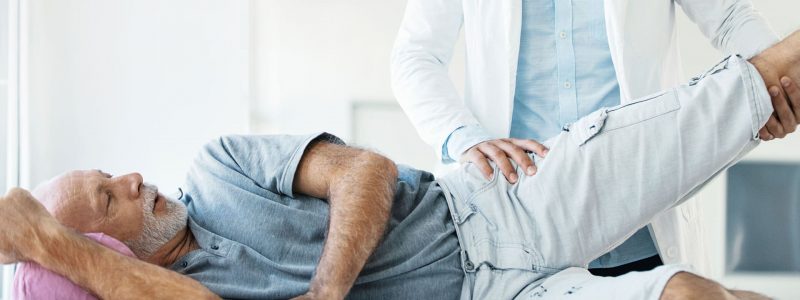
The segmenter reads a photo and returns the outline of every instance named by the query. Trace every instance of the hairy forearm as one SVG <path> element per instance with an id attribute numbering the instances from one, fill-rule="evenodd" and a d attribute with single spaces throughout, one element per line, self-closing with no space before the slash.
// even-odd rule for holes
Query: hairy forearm
<path id="1" fill-rule="evenodd" d="M 396 166 L 389 160 L 379 155 L 360 150 L 359 156 L 348 158 L 350 162 L 330 184 L 329 198 L 330 210 L 329 228 L 322 255 L 310 288 L 310 292 L 322 291 L 329 299 L 342 299 L 354 283 L 358 275 L 384 234 L 395 190 L 397 174 Z"/>
<path id="2" fill-rule="evenodd" d="M 35 248 L 32 252 L 32 259 L 44 267 L 65 277 L 104 299 L 217 299 L 219 298 L 202 285 L 188 277 L 152 264 L 121 255 L 86 238 L 58 224 L 43 224 L 41 234 L 37 236 Z"/>

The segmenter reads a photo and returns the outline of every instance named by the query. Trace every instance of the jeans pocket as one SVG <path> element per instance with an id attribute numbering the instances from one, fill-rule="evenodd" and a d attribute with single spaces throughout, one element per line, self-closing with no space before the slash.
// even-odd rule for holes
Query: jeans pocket
<path id="1" fill-rule="evenodd" d="M 677 110 L 680 108 L 680 104 L 676 96 L 674 91 L 660 93 L 632 103 L 607 109 L 608 117 L 602 131 L 606 132 L 640 123 Z"/>
<path id="2" fill-rule="evenodd" d="M 570 131 L 574 133 L 580 145 L 584 144 L 597 135 L 634 125 L 662 116 L 680 109 L 680 104 L 673 89 L 672 91 L 658 93 L 637 101 L 614 107 L 599 110 L 580 120 L 570 127 Z"/>
<path id="3" fill-rule="evenodd" d="M 466 205 L 472 213 L 467 221 L 463 223 L 461 228 L 464 235 L 468 255 L 476 267 L 485 266 L 494 270 L 515 269 L 534 271 L 539 271 L 543 268 L 544 258 L 536 248 L 537 236 L 531 217 L 521 203 L 510 191 L 513 185 L 502 179 L 495 178 L 490 184 L 481 189 L 470 194 L 466 199 Z"/>
<path id="4" fill-rule="evenodd" d="M 471 251 L 468 251 L 468 256 L 477 269 L 484 266 L 493 270 L 524 270 L 548 273 L 554 270 L 543 266 L 543 257 L 536 249 L 522 243 L 508 243 L 489 238 L 474 240 Z"/>

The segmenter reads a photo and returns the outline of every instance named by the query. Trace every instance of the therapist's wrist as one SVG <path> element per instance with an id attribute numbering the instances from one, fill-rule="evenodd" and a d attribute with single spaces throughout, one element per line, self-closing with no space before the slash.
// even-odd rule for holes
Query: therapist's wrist
<path id="1" fill-rule="evenodd" d="M 465 152 L 478 144 L 494 139 L 486 130 L 479 125 L 475 125 L 468 125 L 460 127 L 451 133 L 447 141 L 446 148 L 448 157 L 453 161 L 460 161 Z"/>

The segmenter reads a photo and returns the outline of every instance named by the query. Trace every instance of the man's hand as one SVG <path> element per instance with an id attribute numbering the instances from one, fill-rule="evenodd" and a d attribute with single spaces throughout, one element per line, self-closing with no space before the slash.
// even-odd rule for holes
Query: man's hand
<path id="1" fill-rule="evenodd" d="M 5 197 L 0 198 L 0 234 L 0 263 L 5 264 L 15 263 L 19 261 L 24 261 L 31 260 L 37 248 L 33 244 L 34 242 L 43 240 L 42 235 L 49 228 L 56 229 L 60 226 L 56 220 L 49 214 L 42 204 L 37 201 L 28 191 L 18 188 L 12 188 Z"/>
<path id="2" fill-rule="evenodd" d="M 536 141 L 528 139 L 522 139 L 506 138 L 486 141 L 476 145 L 466 151 L 461 158 L 461 162 L 470 162 L 476 165 L 488 180 L 492 179 L 493 170 L 488 161 L 494 161 L 507 180 L 511 183 L 517 183 L 518 177 L 511 162 L 512 160 L 530 176 L 537 172 L 537 168 L 532 160 L 528 155 L 530 151 L 544 158 L 549 150 L 543 145 Z"/>

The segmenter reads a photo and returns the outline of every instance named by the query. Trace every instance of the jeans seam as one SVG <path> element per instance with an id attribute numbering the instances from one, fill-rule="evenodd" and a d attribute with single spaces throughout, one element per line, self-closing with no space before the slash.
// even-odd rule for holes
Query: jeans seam
<path id="1" fill-rule="evenodd" d="M 748 84 L 749 89 L 750 99 L 747 99 L 753 104 L 754 110 L 751 114 L 752 122 L 751 127 L 753 131 L 752 134 L 754 139 L 758 139 L 758 134 L 759 128 L 757 128 L 759 123 L 759 116 L 763 115 L 764 109 L 761 104 L 758 93 L 756 91 L 756 84 L 755 79 L 752 68 L 748 66 L 746 62 L 742 62 L 742 66 L 747 70 L 747 74 L 749 85 Z"/>

